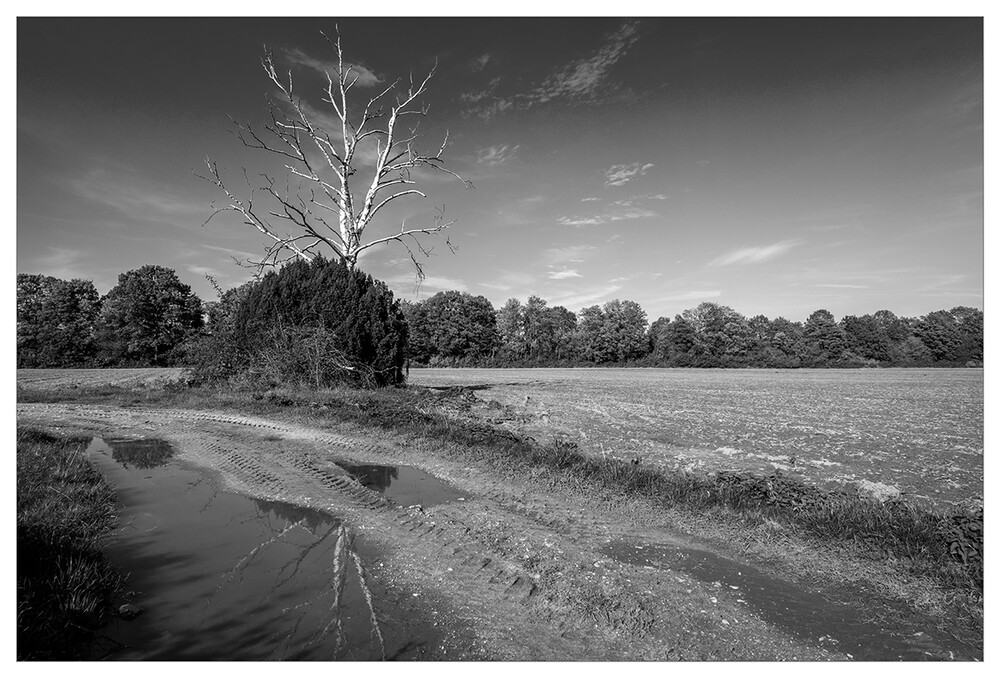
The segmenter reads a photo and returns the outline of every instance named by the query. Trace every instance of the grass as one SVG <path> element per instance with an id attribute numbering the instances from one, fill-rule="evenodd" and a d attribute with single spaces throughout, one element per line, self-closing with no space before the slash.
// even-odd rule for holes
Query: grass
<path id="1" fill-rule="evenodd" d="M 84 441 L 60 438 L 32 429 L 18 429 L 17 438 L 17 660 L 61 660 L 90 658 L 92 642 L 111 614 L 113 599 L 122 584 L 121 578 L 105 560 L 100 550 L 100 539 L 115 526 L 116 517 L 114 492 L 84 456 Z"/>
<path id="2" fill-rule="evenodd" d="M 65 399 L 105 402 L 118 399 L 119 404 L 224 409 L 250 414 L 294 416 L 319 425 L 347 422 L 363 427 L 387 430 L 408 438 L 423 437 L 453 443 L 444 447 L 446 455 L 474 461 L 508 477 L 525 477 L 528 471 L 541 470 L 571 486 L 615 498 L 641 497 L 666 508 L 687 510 L 696 515 L 720 506 L 757 519 L 778 521 L 813 539 L 847 548 L 861 557 L 902 567 L 917 577 L 930 577 L 951 594 L 961 616 L 981 621 L 983 594 L 983 512 L 946 514 L 900 501 L 882 502 L 852 493 L 824 491 L 775 472 L 766 476 L 743 472 L 707 474 L 659 470 L 616 459 L 602 459 L 582 454 L 572 442 L 543 445 L 495 426 L 457 419 L 437 412 L 434 405 L 449 398 L 452 404 L 469 398 L 470 392 L 459 389 L 433 391 L 419 388 L 366 391 L 345 388 L 320 391 L 290 388 L 254 392 L 230 389 L 188 388 L 177 385 L 138 393 L 127 389 L 79 390 Z M 58 400 L 59 396 L 24 391 L 20 399 Z"/>

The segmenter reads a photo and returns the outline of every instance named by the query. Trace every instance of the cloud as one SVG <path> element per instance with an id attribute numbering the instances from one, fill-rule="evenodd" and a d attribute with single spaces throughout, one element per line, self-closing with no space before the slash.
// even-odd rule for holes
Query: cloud
<path id="1" fill-rule="evenodd" d="M 515 97 L 499 97 L 496 92 L 501 81 L 501 76 L 497 76 L 491 80 L 485 89 L 474 92 L 466 92 L 460 95 L 459 99 L 466 106 L 461 112 L 464 117 L 474 116 L 487 121 L 514 108 L 515 104 Z"/>
<path id="2" fill-rule="evenodd" d="M 598 197 L 585 197 L 581 199 L 581 202 L 599 201 L 602 199 Z"/>
<path id="3" fill-rule="evenodd" d="M 722 293 L 721 290 L 693 290 L 689 291 L 665 296 L 657 298 L 657 302 L 672 301 L 680 301 L 701 300 L 720 297 Z"/>
<path id="4" fill-rule="evenodd" d="M 553 271 L 549 273 L 548 278 L 555 280 L 561 280 L 571 278 L 580 278 L 584 277 L 574 269 L 566 269 L 559 271 Z"/>
<path id="5" fill-rule="evenodd" d="M 37 259 L 33 268 L 35 272 L 63 279 L 90 277 L 80 267 L 81 260 L 86 257 L 87 252 L 75 249 L 47 246 L 48 254 Z"/>
<path id="6" fill-rule="evenodd" d="M 599 225 L 619 221 L 655 217 L 659 215 L 655 212 L 644 208 L 633 208 L 631 207 L 623 210 L 611 211 L 601 214 L 589 217 L 576 217 L 562 216 L 557 219 L 557 222 L 563 225 L 578 227 L 582 226 Z"/>
<path id="7" fill-rule="evenodd" d="M 479 283 L 479 286 L 489 289 L 500 291 L 508 291 L 514 288 L 512 285 L 491 283 Z"/>
<path id="8" fill-rule="evenodd" d="M 846 284 L 815 284 L 816 287 L 830 288 L 845 289 L 866 289 L 870 286 L 866 285 Z"/>
<path id="9" fill-rule="evenodd" d="M 710 262 L 710 266 L 726 266 L 736 264 L 754 264 L 770 260 L 785 254 L 798 245 L 801 241 L 793 240 L 786 240 L 769 245 L 741 248 L 721 256 Z"/>
<path id="10" fill-rule="evenodd" d="M 602 89 L 612 68 L 638 39 L 639 25 L 638 21 L 630 21 L 622 24 L 592 56 L 571 62 L 548 76 L 531 94 L 529 99 L 530 103 L 542 103 L 559 98 L 582 100 L 592 100 L 601 98 Z"/>
<path id="11" fill-rule="evenodd" d="M 556 69 L 528 91 L 500 95 L 497 91 L 501 78 L 495 77 L 484 90 L 462 94 L 459 99 L 467 106 L 461 114 L 488 120 L 512 110 L 519 109 L 523 110 L 552 101 L 568 101 L 574 103 L 595 103 L 621 98 L 622 94 L 614 83 L 609 83 L 609 77 L 613 68 L 639 38 L 639 21 L 627 21 L 607 37 L 601 46 L 589 56 L 568 63 Z"/>
<path id="12" fill-rule="evenodd" d="M 240 261 L 244 261 L 248 259 L 257 259 L 261 257 L 261 253 L 253 254 L 246 251 L 223 247 L 208 245 L 202 245 L 204 248 L 217 251 L 224 253 L 233 259 Z"/>
<path id="13" fill-rule="evenodd" d="M 428 275 L 418 284 L 415 272 L 409 275 L 403 274 L 386 278 L 385 282 L 391 286 L 395 292 L 399 290 L 398 294 L 402 294 L 404 290 L 416 294 L 425 290 L 448 291 L 448 290 L 465 291 L 469 288 L 465 282 L 459 279 L 440 276 Z"/>
<path id="14" fill-rule="evenodd" d="M 562 306 L 570 310 L 579 309 L 597 302 L 605 301 L 611 299 L 615 293 L 622 289 L 621 285 L 601 285 L 586 291 L 575 290 L 572 292 L 560 295 L 554 295 L 550 294 L 545 297 L 549 302 L 549 307 Z"/>
<path id="15" fill-rule="evenodd" d="M 485 53 L 479 57 L 472 62 L 472 70 L 479 71 L 484 69 L 491 59 L 491 53 Z"/>
<path id="16" fill-rule="evenodd" d="M 655 165 L 651 163 L 647 163 L 643 165 L 637 163 L 614 165 L 605 172 L 606 179 L 605 186 L 621 186 L 638 176 L 643 176 Z"/>
<path id="17" fill-rule="evenodd" d="M 287 60 L 293 64 L 309 68 L 324 76 L 328 73 L 332 76 L 338 72 L 337 62 L 317 59 L 309 56 L 299 49 L 294 48 L 283 50 Z M 383 79 L 361 64 L 344 62 L 349 78 L 349 83 L 356 79 L 356 85 L 360 87 L 373 87 L 383 82 Z"/>
<path id="18" fill-rule="evenodd" d="M 502 144 L 483 149 L 477 152 L 477 162 L 490 166 L 496 166 L 508 162 L 516 157 L 516 153 L 520 145 L 509 146 L 508 144 Z"/>
<path id="19" fill-rule="evenodd" d="M 574 245 L 562 247 L 550 248 L 543 251 L 542 256 L 546 263 L 551 267 L 559 266 L 569 263 L 580 263 L 589 259 L 592 253 L 596 251 L 596 247 L 588 245 Z"/>
<path id="20" fill-rule="evenodd" d="M 188 265 L 186 269 L 190 272 L 200 276 L 211 276 L 215 278 L 228 277 L 227 275 L 211 267 L 195 265 Z"/>
<path id="21" fill-rule="evenodd" d="M 606 220 L 602 216 L 592 217 L 574 217 L 562 216 L 557 219 L 558 223 L 564 225 L 580 227 L 578 226 L 597 225 L 606 223 Z"/>
<path id="22" fill-rule="evenodd" d="M 212 213 L 212 207 L 206 203 L 193 203 L 179 195 L 170 192 L 155 184 L 141 184 L 125 171 L 114 173 L 104 169 L 92 169 L 82 177 L 71 179 L 67 184 L 76 195 L 119 211 L 134 221 L 145 220 L 166 223 L 176 226 L 200 226 Z"/>

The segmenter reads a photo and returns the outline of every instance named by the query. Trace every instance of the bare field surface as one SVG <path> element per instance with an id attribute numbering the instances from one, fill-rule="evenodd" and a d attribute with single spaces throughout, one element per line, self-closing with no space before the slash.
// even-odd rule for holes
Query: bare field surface
<path id="1" fill-rule="evenodd" d="M 17 369 L 17 382 L 19 386 L 35 388 L 70 388 L 74 387 L 160 385 L 179 379 L 184 368 L 120 368 L 98 369 L 54 369 Z"/>
<path id="2" fill-rule="evenodd" d="M 983 371 L 973 369 L 783 370 L 609 369 L 413 369 L 409 380 L 412 385 L 431 387 L 472 387 L 482 403 L 465 414 L 490 418 L 498 412 L 487 407 L 491 399 L 524 415 L 496 423 L 525 431 L 539 439 L 559 438 L 575 442 L 586 453 L 641 461 L 658 467 L 708 472 L 726 469 L 765 472 L 779 471 L 822 486 L 890 493 L 896 488 L 909 498 L 939 506 L 981 502 L 983 491 Z"/>

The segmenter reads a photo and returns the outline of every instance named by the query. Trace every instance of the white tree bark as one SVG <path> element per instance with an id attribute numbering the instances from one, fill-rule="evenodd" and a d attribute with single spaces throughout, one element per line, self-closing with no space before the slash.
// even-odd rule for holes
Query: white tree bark
<path id="1" fill-rule="evenodd" d="M 238 137 L 245 146 L 282 157 L 287 174 L 283 188 L 274 177 L 261 172 L 259 185 L 254 186 L 244 168 L 248 197 L 241 198 L 225 184 L 216 162 L 207 157 L 208 179 L 226 195 L 227 205 L 216 208 L 209 220 L 220 212 L 238 212 L 245 222 L 269 238 L 261 260 L 240 262 L 257 267 L 258 272 L 296 258 L 310 260 L 319 253 L 332 254 L 354 269 L 362 252 L 394 241 L 405 247 L 420 279 L 424 277 L 423 267 L 416 254 L 429 255 L 420 237 L 441 233 L 455 222 L 445 221 L 442 208 L 429 226 L 408 228 L 404 220 L 397 233 L 367 238 L 365 232 L 382 209 L 395 200 L 412 196 L 426 197 L 410 174 L 414 169 L 427 168 L 453 176 L 470 188 L 472 184 L 444 165 L 443 155 L 449 139 L 447 132 L 435 155 L 422 154 L 416 150 L 416 125 L 401 134 L 402 121 L 406 116 L 425 117 L 428 109 L 418 104 L 435 72 L 436 66 L 419 82 L 411 77 L 403 92 L 399 78 L 368 100 L 359 116 L 350 112 L 349 95 L 360 77 L 349 64 L 345 67 L 339 33 L 331 44 L 336 53 L 336 70 L 328 75 L 324 100 L 339 121 L 339 129 L 331 132 L 312 120 L 303 101 L 296 96 L 290 70 L 284 80 L 278 73 L 271 51 L 265 51 L 262 63 L 265 73 L 281 94 L 282 105 L 270 104 L 270 120 L 261 130 L 234 120 Z M 362 182 L 356 155 L 360 143 L 372 136 L 376 146 L 375 164 L 369 181 Z M 355 194 L 355 186 L 362 186 L 363 193 Z"/>

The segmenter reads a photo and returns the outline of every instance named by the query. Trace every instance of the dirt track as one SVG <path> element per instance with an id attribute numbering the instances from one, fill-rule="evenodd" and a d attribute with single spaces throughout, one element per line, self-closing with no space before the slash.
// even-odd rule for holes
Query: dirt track
<path id="1" fill-rule="evenodd" d="M 692 545 L 689 538 L 653 521 L 638 523 L 609 511 L 600 503 L 529 477 L 505 483 L 475 467 L 450 461 L 427 445 L 330 429 L 315 429 L 289 422 L 199 411 L 60 404 L 18 404 L 18 422 L 64 432 L 166 439 L 180 458 L 215 471 L 230 489 L 264 499 L 278 500 L 327 511 L 344 519 L 357 534 L 378 546 L 384 560 L 371 566 L 372 574 L 398 598 L 424 605 L 421 614 L 441 620 L 446 635 L 442 645 L 426 655 L 430 658 L 534 660 L 784 660 L 849 659 L 834 643 L 794 636 L 762 621 L 741 600 L 738 593 L 668 568 L 630 565 L 600 553 L 611 540 L 631 537 L 646 543 Z M 423 469 L 465 493 L 468 499 L 426 508 L 397 506 L 340 471 L 341 463 L 408 465 Z"/>
<path id="2" fill-rule="evenodd" d="M 553 660 L 648 659 L 802 659 L 829 656 L 822 649 L 805 647 L 775 631 L 683 574 L 643 569 L 610 561 L 596 550 L 612 536 L 621 537 L 628 527 L 604 521 L 583 507 L 529 494 L 524 488 L 500 487 L 471 468 L 458 468 L 439 462 L 430 466 L 420 450 L 407 450 L 330 431 L 310 429 L 277 421 L 193 411 L 123 409 L 98 406 L 19 404 L 18 421 L 70 432 L 162 438 L 172 443 L 181 458 L 214 469 L 234 491 L 325 510 L 345 518 L 356 532 L 384 547 L 385 559 L 372 568 L 375 576 L 399 592 L 416 592 L 452 632 L 437 657 Z M 330 474 L 336 461 L 419 465 L 470 494 L 468 500 L 423 509 L 398 507 L 349 478 Z M 680 594 L 687 609 L 674 608 Z"/>

